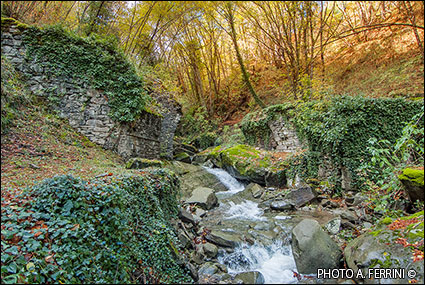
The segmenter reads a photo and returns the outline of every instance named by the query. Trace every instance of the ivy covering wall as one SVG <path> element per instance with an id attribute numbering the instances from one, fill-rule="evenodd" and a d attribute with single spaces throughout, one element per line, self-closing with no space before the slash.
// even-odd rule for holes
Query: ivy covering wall
<path id="1" fill-rule="evenodd" d="M 334 166 L 335 170 L 330 178 L 337 186 L 339 182 L 338 169 L 344 167 L 350 171 L 355 186 L 360 187 L 362 180 L 357 171 L 363 162 L 371 158 L 366 149 L 369 145 L 369 139 L 386 140 L 393 143 L 401 136 L 403 127 L 417 114 L 423 109 L 423 99 L 414 101 L 402 99 L 386 98 L 371 98 L 343 96 L 333 98 L 329 100 L 313 101 L 303 103 L 275 105 L 254 113 L 248 114 L 243 120 L 241 128 L 250 144 L 255 144 L 258 139 L 265 141 L 270 137 L 270 130 L 267 123 L 278 116 L 282 116 L 294 125 L 298 136 L 307 148 L 307 151 L 293 158 L 291 172 L 296 172 L 307 178 L 316 178 L 318 173 L 319 165 L 323 163 L 325 158 Z M 423 127 L 423 118 L 419 125 Z"/>
<path id="2" fill-rule="evenodd" d="M 23 33 L 23 38 L 27 51 L 28 60 L 36 60 L 49 72 L 51 76 L 72 78 L 79 84 L 85 84 L 101 91 L 107 96 L 111 112 L 110 116 L 116 121 L 129 122 L 136 120 L 143 111 L 147 109 L 147 104 L 151 99 L 144 88 L 144 84 L 141 78 L 137 76 L 135 69 L 118 48 L 113 38 L 101 38 L 95 35 L 83 38 L 59 26 L 40 28 L 31 26 L 26 28 Z"/>

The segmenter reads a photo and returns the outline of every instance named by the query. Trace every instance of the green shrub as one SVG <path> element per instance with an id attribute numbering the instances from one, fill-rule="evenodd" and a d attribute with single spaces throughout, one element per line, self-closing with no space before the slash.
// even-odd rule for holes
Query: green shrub
<path id="1" fill-rule="evenodd" d="M 304 158 L 295 159 L 298 169 L 308 169 L 301 172 L 305 178 L 317 176 L 318 167 L 325 157 L 338 169 L 345 166 L 351 173 L 355 187 L 360 188 L 364 181 L 359 175 L 358 170 L 365 161 L 369 161 L 372 157 L 367 148 L 370 144 L 369 139 L 374 138 L 381 140 L 386 140 L 393 145 L 401 136 L 403 128 L 412 117 L 420 113 L 423 106 L 423 101 L 409 101 L 404 99 L 372 98 L 341 96 L 327 100 L 313 101 L 291 105 L 287 104 L 273 106 L 256 113 L 247 115 L 243 120 L 242 129 L 249 143 L 254 143 L 260 139 L 266 141 L 270 133 L 267 123 L 278 116 L 282 116 L 294 125 L 298 136 L 308 148 L 308 153 L 301 154 Z M 340 176 L 336 170 L 331 178 L 338 187 L 340 183 Z M 423 117 L 418 123 L 418 128 L 424 128 Z"/>
<path id="2" fill-rule="evenodd" d="M 2 213 L 2 234 L 5 238 L 2 242 L 2 269 L 1 274 L 2 282 L 9 283 L 23 282 L 32 283 L 133 283 L 145 281 L 151 283 L 174 283 L 191 282 L 190 276 L 177 264 L 176 257 L 179 244 L 172 226 L 168 223 L 171 218 L 176 218 L 177 210 L 176 194 L 178 187 L 178 180 L 174 174 L 160 169 L 141 176 L 128 176 L 121 179 L 97 180 L 87 182 L 71 176 L 60 176 L 48 179 L 33 187 L 29 194 L 35 198 L 17 207 L 6 207 Z"/>
<path id="3" fill-rule="evenodd" d="M 179 126 L 177 130 L 176 135 L 184 137 L 184 142 L 187 143 L 192 144 L 198 148 L 204 149 L 208 147 L 213 146 L 218 136 L 215 131 L 217 128 L 217 122 L 209 117 L 205 108 L 199 107 L 188 111 L 181 119 Z"/>
<path id="4" fill-rule="evenodd" d="M 11 63 L 7 59 L 2 56 L 1 59 L 1 132 L 2 134 L 6 133 L 13 124 L 14 119 L 21 114 L 20 108 L 29 104 L 32 100 L 30 96 L 26 90 L 18 74 Z"/>

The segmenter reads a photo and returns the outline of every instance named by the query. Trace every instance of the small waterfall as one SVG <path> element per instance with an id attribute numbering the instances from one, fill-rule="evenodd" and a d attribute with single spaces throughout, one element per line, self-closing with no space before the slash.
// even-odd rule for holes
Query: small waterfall
<path id="1" fill-rule="evenodd" d="M 258 203 L 248 200 L 245 201 L 239 204 L 235 204 L 235 203 L 231 201 L 228 203 L 230 207 L 228 211 L 226 212 L 227 216 L 226 215 L 225 219 L 237 219 L 246 220 L 261 221 L 268 220 L 264 217 L 262 217 L 264 211 L 258 207 Z"/>
<path id="2" fill-rule="evenodd" d="M 297 279 L 292 272 L 296 271 L 296 265 L 289 245 L 285 245 L 280 241 L 276 241 L 269 246 L 264 246 L 260 244 L 256 243 L 252 245 L 247 244 L 243 244 L 235 249 L 233 253 L 225 253 L 218 257 L 218 261 L 228 267 L 229 273 L 237 273 L 249 271 L 260 271 L 264 276 L 266 284 L 284 284 L 297 283 Z"/>
<path id="3" fill-rule="evenodd" d="M 297 271 L 295 262 L 288 239 L 287 240 L 282 235 L 280 240 L 276 240 L 271 244 L 266 246 L 257 241 L 253 244 L 243 243 L 231 253 L 223 251 L 218 255 L 218 261 L 222 264 L 226 265 L 230 274 L 234 274 L 249 271 L 258 271 L 262 273 L 267 284 L 284 284 L 297 283 L 298 281 L 294 274 Z M 224 170 L 219 168 L 210 168 L 203 166 L 206 171 L 216 176 L 229 190 L 216 193 L 218 197 L 223 203 L 216 209 L 225 221 L 241 221 L 266 222 L 269 220 L 264 215 L 263 209 L 259 208 L 257 203 L 249 200 L 245 200 L 239 203 L 225 199 L 245 189 L 245 185 L 241 183 Z M 288 216 L 278 215 L 274 217 L 276 224 L 284 223 L 285 220 L 292 218 Z M 223 231 L 238 232 L 237 227 L 222 229 Z"/>
<path id="4" fill-rule="evenodd" d="M 218 192 L 215 194 L 223 193 L 227 193 L 225 194 L 231 195 L 244 190 L 245 189 L 245 185 L 241 183 L 236 179 L 233 177 L 226 171 L 220 168 L 211 168 L 203 166 L 204 169 L 208 172 L 216 176 L 220 181 L 220 182 L 228 188 L 228 191 L 224 192 Z"/>

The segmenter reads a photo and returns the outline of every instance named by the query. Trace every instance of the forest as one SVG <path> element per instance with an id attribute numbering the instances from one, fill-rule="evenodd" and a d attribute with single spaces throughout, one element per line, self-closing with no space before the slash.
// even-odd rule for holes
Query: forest
<path id="1" fill-rule="evenodd" d="M 424 283 L 424 1 L 2 1 L 1 96 L 1 284 L 26 283 L 193 283 L 206 284 L 343 283 L 348 279 L 357 284 L 376 282 Z M 318 272 L 323 269 L 350 270 L 365 276 L 323 278 Z M 366 275 L 377 268 L 401 268 L 405 274 L 396 278 Z"/>

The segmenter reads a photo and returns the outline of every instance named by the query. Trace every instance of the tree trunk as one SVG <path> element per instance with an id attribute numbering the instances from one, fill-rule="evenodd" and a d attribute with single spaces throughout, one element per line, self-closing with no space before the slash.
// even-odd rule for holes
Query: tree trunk
<path id="1" fill-rule="evenodd" d="M 245 67 L 242 56 L 241 56 L 239 48 L 237 41 L 237 37 L 234 22 L 234 17 L 232 9 L 231 3 L 227 2 L 226 5 L 227 10 L 228 14 L 228 19 L 229 25 L 231 29 L 231 36 L 234 47 L 236 53 L 237 59 L 241 69 L 243 80 L 254 99 L 257 104 L 262 108 L 265 108 L 266 106 L 256 93 L 249 79 L 249 75 Z"/>

